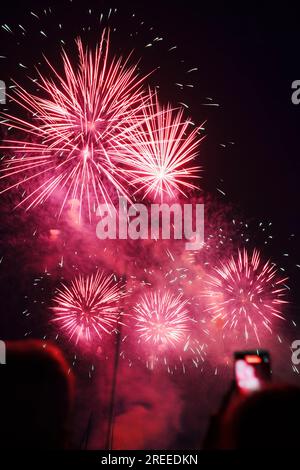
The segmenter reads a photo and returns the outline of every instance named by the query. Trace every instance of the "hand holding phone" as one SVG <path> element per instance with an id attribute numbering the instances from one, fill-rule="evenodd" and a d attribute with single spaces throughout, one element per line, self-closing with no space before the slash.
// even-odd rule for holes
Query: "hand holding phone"
<path id="1" fill-rule="evenodd" d="M 252 350 L 250 351 L 240 351 L 234 353 L 234 359 L 235 379 L 238 390 L 243 393 L 250 393 L 261 389 L 271 379 L 270 356 L 268 352 L 263 350 Z"/>

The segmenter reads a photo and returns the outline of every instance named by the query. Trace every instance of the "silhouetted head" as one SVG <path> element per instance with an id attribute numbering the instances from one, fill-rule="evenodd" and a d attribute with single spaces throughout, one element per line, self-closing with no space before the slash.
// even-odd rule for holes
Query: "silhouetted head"
<path id="1" fill-rule="evenodd" d="M 300 432 L 299 428 L 300 418 L 300 388 L 293 386 L 272 386 L 260 391 L 256 392 L 242 399 L 236 399 L 229 407 L 224 417 L 221 427 L 220 439 L 221 443 L 221 447 L 240 449 L 277 449 L 298 448 L 300 439 Z"/>
<path id="2" fill-rule="evenodd" d="M 66 447 L 69 416 L 70 416 L 73 387 L 73 378 L 69 371 L 67 363 L 59 349 L 49 343 L 36 340 L 7 342 L 6 365 L 0 365 L 0 448 L 6 448 L 57 449 Z"/>

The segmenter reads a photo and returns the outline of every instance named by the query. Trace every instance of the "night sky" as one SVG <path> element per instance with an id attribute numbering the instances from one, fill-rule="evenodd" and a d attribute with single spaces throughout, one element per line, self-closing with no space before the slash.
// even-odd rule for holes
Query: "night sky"
<path id="1" fill-rule="evenodd" d="M 201 147 L 200 161 L 204 168 L 202 186 L 228 204 L 232 205 L 243 220 L 273 222 L 273 237 L 270 255 L 280 264 L 283 253 L 289 252 L 295 259 L 291 265 L 299 264 L 300 255 L 299 244 L 299 160 L 298 155 L 300 146 L 298 129 L 300 106 L 293 105 L 291 99 L 291 85 L 300 75 L 297 48 L 300 34 L 297 17 L 289 8 L 261 8 L 259 14 L 247 14 L 231 10 L 221 4 L 210 7 L 191 2 L 130 2 L 126 5 L 122 2 L 91 2 L 85 6 L 75 1 L 70 8 L 70 2 L 49 3 L 56 15 L 55 20 L 49 18 L 46 23 L 51 35 L 58 19 L 64 26 L 62 37 L 70 42 L 85 23 L 84 18 L 89 8 L 99 11 L 114 7 L 118 8 L 117 27 L 128 35 L 134 29 L 128 20 L 132 13 L 155 28 L 168 44 L 175 44 L 179 46 L 178 60 L 184 60 L 183 68 L 198 67 L 197 75 L 193 75 L 194 89 L 185 88 L 182 94 L 183 101 L 189 104 L 189 111 L 196 124 L 206 120 L 205 129 L 206 137 Z M 57 56 L 57 49 L 51 42 L 42 38 L 30 12 L 49 5 L 38 2 L 27 2 L 20 6 L 17 2 L 10 1 L 1 6 L 1 23 L 29 25 L 24 47 L 17 47 L 9 34 L 1 32 L 1 53 L 8 58 L 1 61 L 1 79 L 7 81 L 10 77 L 24 81 L 24 71 L 17 66 L 18 62 L 27 63 L 32 66 L 41 59 L 41 52 L 51 59 Z M 154 74 L 161 89 L 161 98 L 175 102 L 179 95 L 174 83 L 180 80 L 176 61 L 170 60 L 163 72 Z M 166 59 L 157 47 L 143 56 L 142 67 L 148 73 Z M 141 35 L 136 41 L 126 40 L 122 34 L 122 50 L 129 51 L 135 46 L 139 58 L 147 39 Z M 206 97 L 212 97 L 219 107 L 202 106 L 208 103 Z M 96 40 L 98 36 L 95 31 L 87 36 L 89 41 Z M 215 188 L 220 188 L 227 196 L 221 196 Z M 295 234 L 292 245 L 288 242 L 291 234 Z"/>
<path id="2" fill-rule="evenodd" d="M 100 12 L 101 5 L 119 7 L 119 24 L 125 28 L 130 12 L 134 12 L 151 24 L 171 43 L 180 45 L 181 54 L 187 64 L 198 66 L 197 85 L 192 91 L 191 116 L 197 121 L 208 120 L 206 127 L 207 137 L 201 149 L 205 171 L 205 184 L 210 189 L 219 186 L 220 179 L 225 180 L 222 189 L 226 192 L 228 200 L 242 208 L 246 216 L 269 219 L 288 234 L 299 230 L 298 215 L 299 186 L 298 131 L 299 107 L 291 103 L 291 83 L 298 78 L 299 68 L 297 53 L 300 32 L 296 15 L 287 8 L 261 10 L 258 15 L 233 13 L 226 8 L 206 8 L 199 3 L 197 8 L 193 2 L 135 2 L 121 3 L 95 2 Z M 22 6 L 12 1 L 1 6 L 1 23 L 21 22 L 25 24 L 30 10 L 38 9 L 39 2 L 26 2 Z M 12 60 L 8 53 L 12 49 L 10 35 L 1 33 L 1 53 L 8 56 L 8 61 L 1 60 L 1 78 L 5 79 L 13 74 Z M 83 8 L 81 2 L 73 2 L 75 14 L 64 25 L 66 38 L 71 38 L 84 21 L 77 12 L 87 10 L 93 1 Z M 45 50 L 41 38 L 39 43 L 29 39 L 27 53 L 23 60 L 39 57 L 39 49 Z M 201 105 L 206 96 L 212 96 L 221 107 L 210 109 Z M 166 86 L 166 100 L 173 96 L 169 83 L 164 83 L 162 78 L 161 87 Z M 223 148 L 219 145 L 231 141 L 236 144 Z M 160 61 L 159 52 L 155 51 L 156 63 Z M 188 90 L 184 94 L 186 101 L 190 94 Z M 149 69 L 157 64 L 149 61 Z M 172 76 L 176 82 L 176 71 Z M 63 24 L 65 18 L 60 14 Z"/>

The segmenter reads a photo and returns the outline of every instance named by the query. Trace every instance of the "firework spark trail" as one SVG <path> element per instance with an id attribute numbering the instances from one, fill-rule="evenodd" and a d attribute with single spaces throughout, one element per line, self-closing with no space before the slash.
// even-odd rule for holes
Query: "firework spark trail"
<path id="1" fill-rule="evenodd" d="M 119 142 L 121 153 L 120 159 L 128 169 L 131 182 L 138 187 L 135 193 L 142 193 L 144 198 L 150 195 L 163 199 L 164 194 L 172 198 L 179 192 L 184 195 L 186 190 L 197 187 L 189 181 L 196 177 L 200 167 L 192 164 L 198 153 L 198 144 L 202 140 L 199 136 L 199 128 L 190 130 L 191 122 L 184 119 L 183 109 L 173 109 L 170 105 L 166 107 L 160 106 L 157 96 L 152 94 L 143 108 L 143 120 L 133 125 L 129 132 L 130 145 L 126 145 L 126 140 Z M 126 154 L 126 146 L 130 152 Z"/>
<path id="2" fill-rule="evenodd" d="M 65 193 L 61 209 L 62 210 L 68 199 L 80 201 L 80 215 L 83 202 L 87 204 L 90 215 L 92 201 L 99 204 L 100 200 L 111 201 L 105 182 L 111 185 L 119 192 L 128 198 L 125 175 L 115 162 L 116 142 L 120 143 L 136 121 L 145 103 L 143 84 L 146 77 L 138 77 L 137 65 L 129 65 L 130 56 L 125 60 L 118 58 L 109 59 L 109 32 L 104 31 L 101 41 L 94 52 L 84 48 L 81 39 L 77 40 L 79 64 L 75 69 L 65 51 L 62 52 L 64 74 L 60 75 L 47 60 L 54 77 L 49 79 L 38 72 L 39 78 L 38 86 L 45 93 L 46 98 L 31 94 L 16 83 L 15 95 L 10 97 L 16 103 L 32 115 L 32 122 L 7 114 L 2 114 L 4 126 L 26 133 L 26 141 L 6 140 L 2 148 L 15 154 L 1 170 L 1 179 L 16 176 L 22 180 L 6 188 L 3 192 L 17 186 L 21 182 L 35 182 L 39 178 L 45 178 L 22 200 L 29 208 L 46 201 L 56 189 L 64 189 Z"/>
<path id="3" fill-rule="evenodd" d="M 212 321 L 217 322 L 221 322 L 223 329 L 228 328 L 232 330 L 238 330 L 240 325 L 247 341 L 249 334 L 248 327 L 253 330 L 256 337 L 259 342 L 259 336 L 258 325 L 261 325 L 272 333 L 272 317 L 283 319 L 281 306 L 288 302 L 283 299 L 287 290 L 284 283 L 288 278 L 278 278 L 276 267 L 270 261 L 262 262 L 259 251 L 255 249 L 249 255 L 245 248 L 242 252 L 239 249 L 237 258 L 232 256 L 228 261 L 222 262 L 214 268 L 213 274 L 209 275 L 206 292 L 204 294 L 208 302 L 207 310 L 212 316 Z"/>
<path id="4" fill-rule="evenodd" d="M 72 281 L 70 286 L 63 284 L 61 288 L 57 289 L 57 293 L 53 300 L 56 306 L 52 307 L 55 317 L 52 321 L 58 323 L 62 330 L 69 334 L 69 339 L 76 338 L 76 345 L 80 339 L 84 339 L 89 342 L 92 340 L 93 336 L 100 338 L 102 333 L 111 333 L 119 320 L 121 313 L 119 302 L 125 295 L 122 284 L 113 282 L 113 275 L 107 276 L 103 271 L 97 271 L 96 275 L 84 276 L 80 275 Z"/>
<path id="5" fill-rule="evenodd" d="M 167 290 L 163 292 L 159 291 L 150 292 L 150 294 L 142 296 L 139 302 L 135 305 L 134 310 L 135 328 L 139 335 L 140 339 L 152 346 L 169 346 L 174 347 L 179 343 L 183 342 L 189 330 L 190 317 L 186 308 L 187 300 L 183 300 L 181 294 L 176 296 Z"/>

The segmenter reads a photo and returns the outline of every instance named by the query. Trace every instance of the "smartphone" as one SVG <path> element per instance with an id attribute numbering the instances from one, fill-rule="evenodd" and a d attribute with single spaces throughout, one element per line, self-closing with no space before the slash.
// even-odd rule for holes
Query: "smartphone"
<path id="1" fill-rule="evenodd" d="M 243 393 L 250 393 L 262 389 L 271 379 L 271 367 L 270 354 L 265 350 L 261 350 L 238 351 L 234 353 L 234 366 L 235 380 L 238 390 Z"/>

